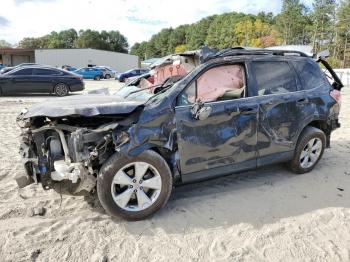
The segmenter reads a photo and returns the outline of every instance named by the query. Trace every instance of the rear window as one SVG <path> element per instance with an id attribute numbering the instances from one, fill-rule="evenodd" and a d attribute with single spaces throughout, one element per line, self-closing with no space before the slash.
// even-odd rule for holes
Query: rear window
<path id="1" fill-rule="evenodd" d="M 296 91 L 296 80 L 293 71 L 288 62 L 278 61 L 255 61 L 252 65 L 253 70 L 255 74 L 259 96 L 292 92 Z"/>
<path id="2" fill-rule="evenodd" d="M 306 89 L 306 90 L 315 88 L 325 84 L 326 80 L 319 66 L 315 63 L 307 59 L 303 59 L 305 60 L 298 61 L 294 61 L 292 62 L 299 76 L 299 78 L 304 89 Z"/>

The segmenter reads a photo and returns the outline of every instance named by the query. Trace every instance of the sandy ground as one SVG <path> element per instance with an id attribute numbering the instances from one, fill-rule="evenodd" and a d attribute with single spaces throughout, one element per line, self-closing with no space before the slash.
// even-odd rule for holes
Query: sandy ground
<path id="1" fill-rule="evenodd" d="M 108 217 L 94 198 L 75 197 L 64 195 L 61 199 L 59 194 L 52 190 L 44 191 L 40 186 L 32 185 L 19 191 L 13 178 L 16 174 L 24 172 L 18 154 L 18 141 L 19 129 L 16 125 L 15 118 L 22 108 L 49 98 L 49 96 L 0 97 L 0 261 L 214 261 L 350 261 L 350 88 L 343 89 L 343 102 L 341 116 L 342 127 L 333 133 L 331 146 L 313 172 L 303 175 L 295 175 L 286 169 L 283 164 L 201 183 L 179 187 L 174 190 L 171 198 L 166 207 L 152 218 L 141 222 L 129 222 Z M 90 82 L 86 83 L 89 90 L 101 87 L 108 87 L 113 90 L 119 85 L 114 81 Z M 44 216 L 31 216 L 29 211 L 34 207 L 43 207 L 47 210 Z"/>

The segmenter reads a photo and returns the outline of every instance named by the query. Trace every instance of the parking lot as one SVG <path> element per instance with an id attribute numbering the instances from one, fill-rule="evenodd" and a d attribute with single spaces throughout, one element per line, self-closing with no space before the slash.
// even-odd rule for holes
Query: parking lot
<path id="1" fill-rule="evenodd" d="M 138 222 L 127 222 L 121 219 L 110 218 L 103 210 L 96 198 L 61 195 L 52 190 L 46 191 L 35 185 L 19 190 L 14 179 L 16 174 L 24 172 L 18 152 L 20 130 L 15 121 L 16 117 L 22 109 L 47 99 L 57 99 L 48 95 L 0 97 L 0 235 L 0 257 L 8 261 L 64 261 L 68 259 L 76 261 L 210 261 L 239 261 L 243 260 L 262 261 L 293 261 L 297 260 L 334 261 L 349 261 L 350 226 L 350 87 L 343 89 L 342 109 L 340 119 L 342 126 L 332 134 L 331 148 L 326 151 L 321 161 L 312 172 L 302 175 L 295 175 L 282 165 L 273 166 L 241 174 L 176 188 L 167 206 L 150 219 Z M 100 81 L 85 81 L 86 88 L 82 93 L 106 87 L 112 92 L 122 86 L 116 80 L 102 80 Z M 44 207 L 47 212 L 42 216 L 32 216 L 29 211 L 34 207 Z"/>

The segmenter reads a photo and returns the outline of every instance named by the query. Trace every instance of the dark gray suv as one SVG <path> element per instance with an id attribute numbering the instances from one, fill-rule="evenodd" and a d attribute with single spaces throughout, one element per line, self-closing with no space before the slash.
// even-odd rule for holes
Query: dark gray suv
<path id="1" fill-rule="evenodd" d="M 33 182 L 41 183 L 45 189 L 56 188 L 57 184 L 65 184 L 71 193 L 97 190 L 99 200 L 109 214 L 131 220 L 142 219 L 156 212 L 165 205 L 175 185 L 243 171 L 275 163 L 286 162 L 295 173 L 305 173 L 313 169 L 330 143 L 331 132 L 340 126 L 338 120 L 342 83 L 322 55 L 311 59 L 301 52 L 291 51 L 227 49 L 222 51 L 209 50 L 170 56 L 166 58 L 154 68 L 154 77 L 139 81 L 141 86 L 133 86 L 118 95 L 85 95 L 53 100 L 26 110 L 18 117 L 18 123 L 23 127 L 21 151 L 26 173 L 16 178 L 20 188 Z M 317 62 L 323 63 L 323 72 Z"/>

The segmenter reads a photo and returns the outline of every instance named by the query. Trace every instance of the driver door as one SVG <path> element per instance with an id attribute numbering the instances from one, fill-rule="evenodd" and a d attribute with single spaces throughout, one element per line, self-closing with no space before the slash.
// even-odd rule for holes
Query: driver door
<path id="1" fill-rule="evenodd" d="M 205 119 L 197 119 L 193 111 L 193 103 L 197 100 L 203 86 L 200 80 L 205 74 L 210 74 L 211 68 L 205 72 L 190 84 L 179 97 L 178 105 L 175 109 L 178 142 L 180 158 L 180 165 L 183 182 L 199 180 L 218 175 L 228 174 L 237 171 L 256 167 L 257 120 L 258 106 L 256 99 L 247 97 L 247 90 L 246 83 L 244 83 L 244 92 L 239 96 L 222 96 L 215 99 L 212 97 L 202 104 L 202 108 L 206 108 L 209 113 L 205 115 Z M 211 77 L 207 78 L 206 82 L 215 92 L 227 85 L 220 80 L 226 77 L 231 78 L 227 74 L 216 81 L 212 81 Z M 190 99 L 194 94 L 197 99 Z M 207 84 L 204 88 L 208 88 Z"/>

